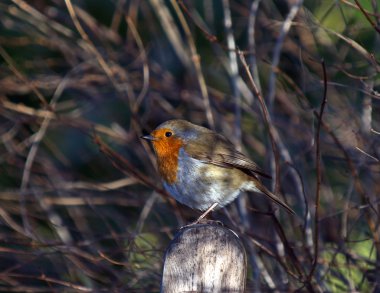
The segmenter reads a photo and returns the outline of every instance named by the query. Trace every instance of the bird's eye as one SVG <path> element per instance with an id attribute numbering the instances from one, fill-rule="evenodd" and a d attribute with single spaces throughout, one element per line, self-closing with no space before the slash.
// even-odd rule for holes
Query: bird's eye
<path id="1" fill-rule="evenodd" d="M 172 132 L 169 131 L 165 133 L 165 136 L 168 137 L 172 136 Z"/>

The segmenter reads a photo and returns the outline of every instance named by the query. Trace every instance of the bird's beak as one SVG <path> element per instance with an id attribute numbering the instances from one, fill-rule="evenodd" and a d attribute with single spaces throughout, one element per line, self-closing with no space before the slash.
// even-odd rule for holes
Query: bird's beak
<path id="1" fill-rule="evenodd" d="M 152 136 L 153 135 L 148 134 L 150 135 L 145 135 L 139 137 L 142 139 L 149 140 L 152 141 L 156 139 Z"/>

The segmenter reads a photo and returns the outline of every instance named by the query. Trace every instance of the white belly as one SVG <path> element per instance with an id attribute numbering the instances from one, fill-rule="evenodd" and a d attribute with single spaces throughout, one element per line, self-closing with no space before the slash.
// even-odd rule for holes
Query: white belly
<path id="1" fill-rule="evenodd" d="M 242 184 L 238 182 L 242 181 L 232 177 L 233 169 L 221 167 L 201 162 L 186 155 L 181 148 L 180 152 L 177 179 L 176 183 L 171 185 L 164 183 L 165 189 L 178 201 L 192 208 L 204 211 L 210 207 L 213 203 L 218 203 L 220 207 L 225 206 L 236 198 L 239 194 L 241 190 L 254 190 L 253 182 L 248 181 Z"/>

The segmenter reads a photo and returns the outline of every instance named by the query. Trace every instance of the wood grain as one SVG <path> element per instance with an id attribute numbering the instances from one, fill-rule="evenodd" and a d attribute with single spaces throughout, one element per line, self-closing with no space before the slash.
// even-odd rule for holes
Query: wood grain
<path id="1" fill-rule="evenodd" d="M 170 244 L 165 255 L 162 281 L 161 286 L 161 292 L 169 293 L 188 292 L 244 292 L 247 266 L 246 255 L 242 242 L 234 232 L 217 224 L 199 224 L 183 228 L 177 234 Z"/>

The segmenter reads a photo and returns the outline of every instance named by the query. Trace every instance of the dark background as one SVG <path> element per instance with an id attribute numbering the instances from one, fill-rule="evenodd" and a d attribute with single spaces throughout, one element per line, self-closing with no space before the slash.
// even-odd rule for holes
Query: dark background
<path id="1" fill-rule="evenodd" d="M 273 213 L 261 196 L 244 195 L 228 207 L 230 219 L 221 210 L 213 214 L 244 239 L 249 259 L 247 290 L 282 291 L 306 290 L 305 285 L 317 291 L 380 291 L 380 218 L 379 214 L 380 106 L 380 13 L 377 1 L 228 1 L 109 0 L 105 1 L 41 1 L 4 0 L 0 5 L 0 291 L 37 292 L 68 291 L 159 291 L 163 252 L 179 227 L 195 219 L 200 213 L 178 204 L 163 194 L 150 145 L 138 138 L 166 120 L 179 117 L 212 128 L 224 134 L 273 177 L 266 185 L 284 198 L 298 215 L 293 217 L 280 209 Z M 232 28 L 227 26 L 231 14 Z M 319 120 L 324 99 L 326 104 Z"/>

